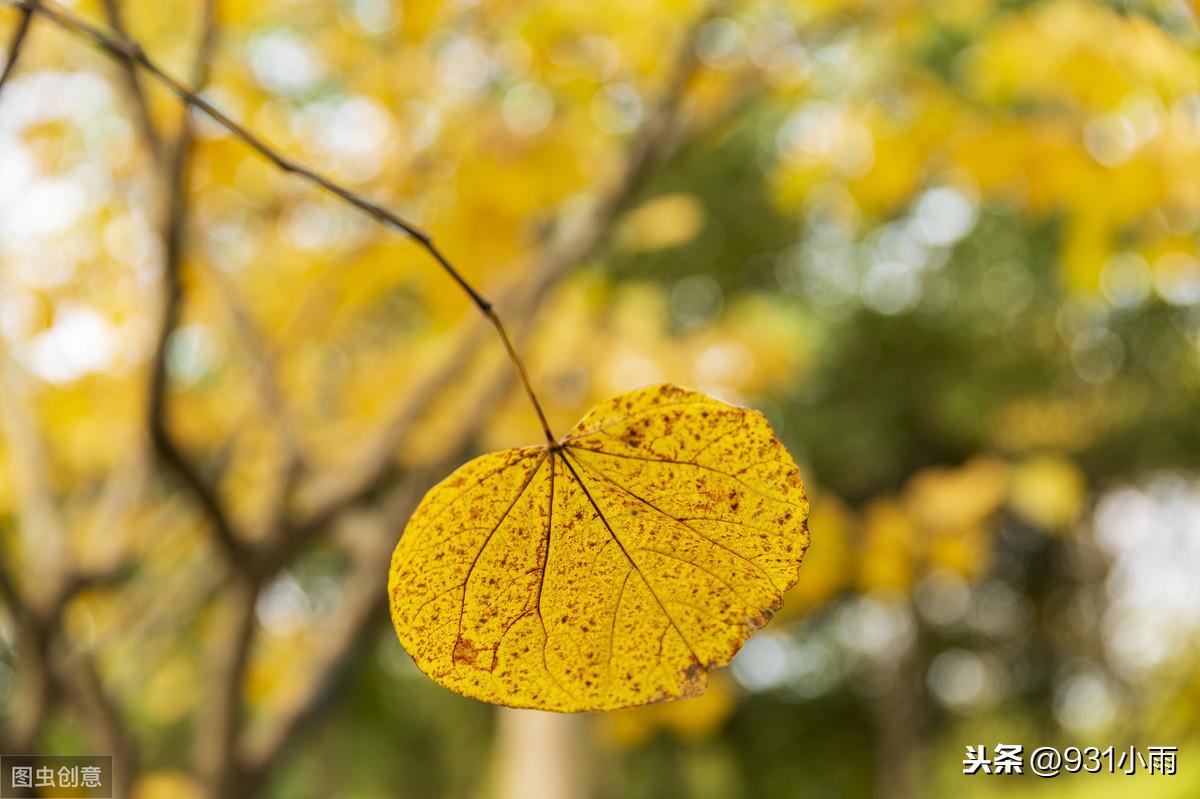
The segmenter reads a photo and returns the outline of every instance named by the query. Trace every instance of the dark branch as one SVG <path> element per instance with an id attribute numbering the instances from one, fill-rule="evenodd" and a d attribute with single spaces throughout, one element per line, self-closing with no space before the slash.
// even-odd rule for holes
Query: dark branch
<path id="1" fill-rule="evenodd" d="M 141 82 L 141 78 L 136 67 L 123 59 L 122 64 L 128 94 L 133 105 L 142 137 L 155 160 L 160 161 L 163 155 L 161 138 L 151 115 L 148 102 Z M 108 23 L 117 34 L 124 38 L 128 38 L 121 11 L 119 0 L 104 0 L 103 4 Z"/>
<path id="2" fill-rule="evenodd" d="M 11 38 L 8 53 L 8 57 L 0 76 L 0 91 L 4 86 L 13 72 L 22 52 L 31 24 L 34 7 L 36 0 L 32 1 L 21 9 L 21 15 Z"/>
<path id="3" fill-rule="evenodd" d="M 68 700 L 76 707 L 81 722 L 100 751 L 113 755 L 114 764 L 114 796 L 128 796 L 138 769 L 139 752 L 137 743 L 122 716 L 120 708 L 107 691 L 91 657 L 85 652 L 55 651 L 53 655 L 54 679 Z"/>
<path id="4" fill-rule="evenodd" d="M 209 482 L 186 454 L 171 432 L 167 409 L 168 381 L 168 353 L 171 336 L 178 326 L 183 304 L 183 290 L 181 277 L 188 209 L 188 170 L 193 141 L 191 115 L 185 109 L 180 124 L 180 130 L 168 153 L 163 183 L 168 208 L 163 225 L 164 254 L 161 315 L 151 366 L 147 416 L 151 440 L 162 461 L 178 475 L 193 495 L 210 522 L 214 536 L 228 559 L 239 568 L 251 566 L 250 553 L 219 497 L 217 488 Z M 197 58 L 197 74 L 202 79 L 206 71 L 214 36 L 214 16 L 210 10 L 206 15 L 205 27 Z M 130 46 L 138 53 L 141 48 Z"/>
<path id="5" fill-rule="evenodd" d="M 282 154 L 264 138 L 243 126 L 164 70 L 146 54 L 140 44 L 126 37 L 99 29 L 52 0 L 9 0 L 15 5 L 40 13 L 66 29 L 88 37 L 114 57 L 141 67 L 190 106 L 200 109 L 220 125 L 282 171 L 295 175 L 331 193 L 378 221 L 404 233 L 425 250 L 460 287 L 494 327 L 516 369 L 548 441 L 555 440 L 520 358 L 508 342 L 508 335 L 501 320 L 494 311 L 491 303 L 482 296 L 449 261 L 426 232 L 371 199 L 359 194 L 306 166 Z"/>
<path id="6" fill-rule="evenodd" d="M 240 776 L 236 748 L 242 715 L 242 689 L 255 635 L 255 615 L 260 582 L 240 574 L 224 592 L 228 596 L 230 616 L 216 643 L 210 683 L 212 692 L 202 712 L 194 743 L 197 770 L 205 781 L 209 797 L 226 797 L 235 793 Z"/>

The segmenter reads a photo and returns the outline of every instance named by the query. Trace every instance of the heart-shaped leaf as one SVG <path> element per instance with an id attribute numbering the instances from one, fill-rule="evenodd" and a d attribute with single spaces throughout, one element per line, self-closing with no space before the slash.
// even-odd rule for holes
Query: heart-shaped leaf
<path id="1" fill-rule="evenodd" d="M 393 555 L 389 578 L 390 609 L 399 639 L 421 669 L 439 683 L 466 696 L 504 705 L 562 711 L 612 709 L 695 695 L 705 690 L 709 668 L 726 664 L 782 602 L 782 593 L 795 583 L 808 540 L 808 505 L 797 467 L 760 413 L 724 404 L 702 394 L 670 385 L 628 392 L 596 407 L 558 444 L 500 451 L 470 461 L 429 492 L 412 516 Z"/>

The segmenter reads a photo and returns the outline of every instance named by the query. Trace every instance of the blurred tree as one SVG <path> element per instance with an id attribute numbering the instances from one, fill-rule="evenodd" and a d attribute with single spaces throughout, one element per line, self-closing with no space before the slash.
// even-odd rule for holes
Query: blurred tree
<path id="1" fill-rule="evenodd" d="M 812 551 L 784 613 L 737 658 L 727 681 L 701 700 L 599 717 L 581 743 L 587 791 L 608 796 L 993 796 L 1012 784 L 960 774 L 965 743 L 1190 745 L 1195 741 L 1200 420 L 1200 118 L 1197 7 L 1179 2 L 745 1 L 710 10 L 692 2 L 162 2 L 81 0 L 67 8 L 46 1 L 1 9 L 10 53 L 0 85 L 0 481 L 0 751 L 114 752 L 127 796 L 470 796 L 503 787 L 479 755 L 510 722 L 421 678 L 385 627 L 386 556 L 423 489 L 473 452 L 537 440 L 540 432 L 486 327 L 457 288 L 409 241 L 274 165 L 131 63 L 127 39 L 281 154 L 417 221 L 512 323 L 553 425 L 567 426 L 598 398 L 665 379 L 765 409 L 816 486 Z M 1192 796 L 1200 786 L 1187 770 L 1172 778 L 1077 775 L 1020 787 L 1029 794 Z M 53 22 L 79 16 L 115 38 L 108 53 Z"/>

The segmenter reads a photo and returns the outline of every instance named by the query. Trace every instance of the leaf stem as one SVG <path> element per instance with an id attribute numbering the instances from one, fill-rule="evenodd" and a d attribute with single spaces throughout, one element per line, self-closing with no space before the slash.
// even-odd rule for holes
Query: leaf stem
<path id="1" fill-rule="evenodd" d="M 89 39 L 114 58 L 143 69 L 188 105 L 201 110 L 222 127 L 280 170 L 297 176 L 331 193 L 384 225 L 400 230 L 428 253 L 459 286 L 495 328 L 532 404 L 547 440 L 551 445 L 556 441 L 521 358 L 516 351 L 502 321 L 489 301 L 480 294 L 437 248 L 428 233 L 371 199 L 355 192 L 281 153 L 263 137 L 245 127 L 167 72 L 148 56 L 139 43 L 121 34 L 104 31 L 53 0 L 6 0 L 28 14 L 39 13 L 66 30 Z"/>

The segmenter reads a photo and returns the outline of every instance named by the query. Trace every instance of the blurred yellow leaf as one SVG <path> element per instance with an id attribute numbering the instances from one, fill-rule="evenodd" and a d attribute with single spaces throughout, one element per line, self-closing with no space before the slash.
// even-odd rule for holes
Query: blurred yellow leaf
<path id="1" fill-rule="evenodd" d="M 925 557 L 927 568 L 947 570 L 966 578 L 975 578 L 986 572 L 990 564 L 991 546 L 991 530 L 976 525 L 932 535 L 927 543 Z"/>
<path id="2" fill-rule="evenodd" d="M 678 246 L 692 240 L 704 226 L 704 212 L 693 196 L 686 194 L 670 194 L 658 197 L 649 201 L 625 215 L 618 225 L 616 233 L 617 244 L 627 251 L 641 252 L 658 250 Z"/>
<path id="3" fill-rule="evenodd" d="M 1017 467 L 1014 473 L 1010 492 L 1010 504 L 1013 510 L 1031 523 L 1048 530 L 1058 530 L 1073 522 L 1082 508 L 1086 490 L 1085 478 L 1078 466 L 1068 459 L 1058 456 L 1045 455 L 1031 458 Z"/>
<path id="4" fill-rule="evenodd" d="M 1150 86 L 1167 96 L 1194 90 L 1197 81 L 1195 65 L 1184 46 L 1156 24 L 1137 14 L 1125 14 L 1101 4 L 1074 0 L 1057 0 L 1035 5 L 997 25 L 981 43 L 969 62 L 967 74 L 975 89 L 991 100 L 1050 100 L 1103 110 L 1119 105 L 1133 87 Z M 1045 56 L 1031 63 L 1029 52 L 1040 52 Z"/>
<path id="5" fill-rule="evenodd" d="M 798 469 L 761 414 L 721 403 L 697 392 L 664 385 L 628 392 L 596 406 L 557 444 L 500 451 L 470 461 L 428 493 L 412 517 L 394 553 L 389 576 L 390 608 L 397 635 L 418 666 L 437 682 L 467 696 L 506 705 L 565 711 L 612 709 L 700 694 L 707 684 L 707 669 L 725 664 L 782 603 L 782 593 L 797 581 L 799 565 L 808 544 L 808 506 Z"/>
<path id="6" fill-rule="evenodd" d="M 907 590 L 913 582 L 914 562 L 916 547 L 921 533 L 900 502 L 891 497 L 872 501 L 864 511 L 864 537 L 862 547 L 860 581 L 862 588 L 869 590 L 883 588 Z"/>
<path id="7" fill-rule="evenodd" d="M 911 479 L 906 488 L 906 508 L 920 526 L 934 530 L 959 530 L 978 523 L 996 510 L 1003 503 L 1008 480 L 1007 466 L 999 459 L 983 456 L 974 459 L 958 468 L 924 470 Z"/>
<path id="8" fill-rule="evenodd" d="M 161 770 L 148 772 L 138 780 L 133 789 L 133 799 L 199 799 L 204 793 L 199 783 L 191 776 L 185 772 L 176 770 Z"/>
<path id="9" fill-rule="evenodd" d="M 184 653 L 175 652 L 163 657 L 157 666 L 140 685 L 139 696 L 144 713 L 159 722 L 176 722 L 195 709 L 197 698 L 192 688 L 200 681 L 195 660 L 187 657 Z"/>

